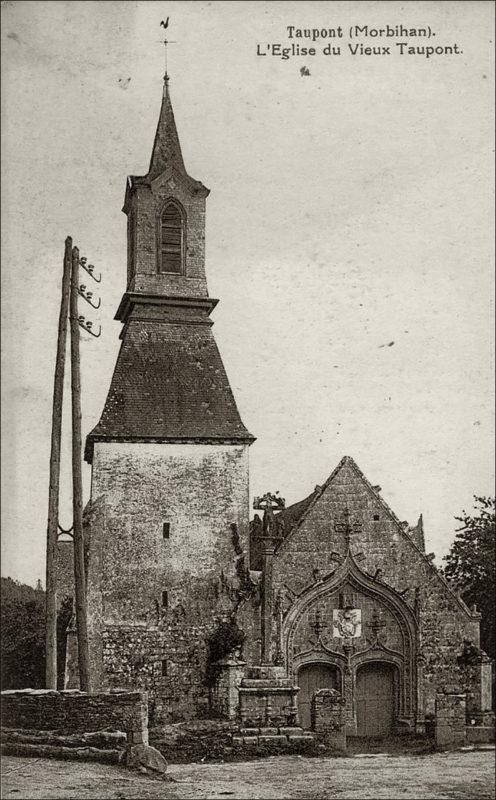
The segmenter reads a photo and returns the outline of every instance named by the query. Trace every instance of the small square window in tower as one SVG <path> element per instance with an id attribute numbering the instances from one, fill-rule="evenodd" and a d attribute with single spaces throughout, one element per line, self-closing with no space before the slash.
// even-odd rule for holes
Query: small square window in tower
<path id="1" fill-rule="evenodd" d="M 165 207 L 161 216 L 160 239 L 160 248 L 159 271 L 162 273 L 167 273 L 182 274 L 183 268 L 184 219 L 180 210 L 175 203 L 170 202 Z"/>

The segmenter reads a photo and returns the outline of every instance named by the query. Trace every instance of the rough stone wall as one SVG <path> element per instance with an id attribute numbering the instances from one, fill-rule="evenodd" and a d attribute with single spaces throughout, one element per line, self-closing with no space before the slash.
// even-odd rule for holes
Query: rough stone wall
<path id="1" fill-rule="evenodd" d="M 175 296 L 207 296 L 207 287 L 205 275 L 205 196 L 192 190 L 190 180 L 170 167 L 149 186 L 139 185 L 135 189 L 131 205 L 134 221 L 135 244 L 133 250 L 136 266 L 133 272 L 128 291 L 142 291 Z M 186 219 L 185 240 L 185 275 L 158 274 L 157 266 L 158 262 L 159 221 L 161 212 L 168 198 L 178 201 L 184 210 Z"/>
<path id="2" fill-rule="evenodd" d="M 435 702 L 435 740 L 438 747 L 454 746 L 464 744 L 466 736 L 466 708 L 465 695 L 458 692 L 447 690 L 436 693 Z"/>
<path id="3" fill-rule="evenodd" d="M 345 703 L 344 699 L 338 691 L 331 689 L 320 689 L 314 695 L 312 700 L 311 711 L 312 727 L 315 732 L 322 735 L 327 745 L 338 750 L 346 750 L 346 722 Z"/>
<path id="4" fill-rule="evenodd" d="M 97 687 L 140 687 L 148 689 L 151 695 L 150 708 L 158 719 L 178 719 L 205 713 L 209 692 L 205 682 L 207 655 L 207 638 L 223 615 L 229 615 L 240 602 L 240 578 L 236 567 L 248 544 L 248 454 L 246 445 L 191 445 L 124 443 L 96 443 L 94 452 L 92 496 L 104 500 L 105 512 L 92 527 L 88 574 L 88 595 L 92 669 Z M 168 539 L 163 536 L 163 523 L 170 525 Z M 233 542 L 233 524 L 237 534 Z"/>
<path id="5" fill-rule="evenodd" d="M 436 691 L 439 684 L 458 682 L 459 669 L 455 657 L 461 652 L 464 639 L 470 639 L 478 645 L 479 621 L 451 592 L 429 559 L 423 555 L 395 517 L 384 506 L 380 499 L 350 460 L 344 460 L 300 524 L 284 541 L 277 552 L 274 561 L 274 592 L 282 592 L 288 607 L 299 593 L 336 569 L 335 554 L 344 555 L 346 548 L 344 534 L 335 531 L 335 524 L 343 521 L 343 510 L 349 509 L 351 523 L 361 522 L 361 530 L 351 534 L 351 552 L 356 556 L 361 569 L 402 593 L 402 598 L 413 610 L 417 607 L 421 634 L 420 653 L 424 660 L 425 712 L 433 712 Z M 308 624 L 307 636 L 311 637 L 314 633 Z"/>
<path id="6" fill-rule="evenodd" d="M 140 692 L 125 692 L 88 695 L 76 691 L 27 690 L 1 692 L 2 727 L 30 730 L 56 730 L 63 734 L 80 733 L 96 731 L 101 729 L 126 731 L 132 740 L 141 740 L 143 744 L 148 744 L 148 723 L 147 694 Z"/>
<path id="7" fill-rule="evenodd" d="M 258 688 L 240 686 L 239 691 L 239 713 L 243 723 L 252 725 L 288 724 L 288 719 L 293 714 L 295 690 L 291 687 L 279 687 L 269 686 Z"/>

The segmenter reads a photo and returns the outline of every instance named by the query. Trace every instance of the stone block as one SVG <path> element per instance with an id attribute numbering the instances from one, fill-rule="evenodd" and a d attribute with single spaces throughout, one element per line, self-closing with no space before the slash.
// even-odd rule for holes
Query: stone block
<path id="1" fill-rule="evenodd" d="M 277 735 L 278 733 L 278 729 L 274 727 L 260 727 L 259 732 L 260 736 L 270 736 Z"/>
<path id="2" fill-rule="evenodd" d="M 260 744 L 267 743 L 287 743 L 288 740 L 286 736 L 282 735 L 274 734 L 276 735 L 260 735 L 258 738 Z"/>
<path id="3" fill-rule="evenodd" d="M 243 744 L 244 739 L 243 738 L 242 736 L 235 736 L 233 735 L 231 739 L 232 743 L 235 744 Z"/>
<path id="4" fill-rule="evenodd" d="M 283 726 L 278 729 L 279 734 L 289 736 L 294 735 L 298 735 L 303 733 L 303 728 L 296 726 Z"/>
<path id="5" fill-rule="evenodd" d="M 489 743 L 495 741 L 495 730 L 493 726 L 467 726 L 466 731 L 466 740 L 470 743 Z"/>
<path id="6" fill-rule="evenodd" d="M 241 728 L 239 732 L 243 736 L 256 736 L 260 733 L 260 729 L 258 728 L 251 728 L 247 727 L 245 728 Z"/>
<path id="7" fill-rule="evenodd" d="M 131 730 L 128 735 L 128 741 L 130 745 L 140 745 L 138 744 L 148 745 L 148 731 L 140 730 Z"/>
<path id="8" fill-rule="evenodd" d="M 253 745 L 257 745 L 258 743 L 258 737 L 256 736 L 244 736 L 243 738 L 243 742 L 244 744 Z"/>
<path id="9" fill-rule="evenodd" d="M 315 738 L 311 733 L 303 733 L 297 734 L 291 734 L 287 737 L 290 742 L 298 743 L 303 742 L 315 741 Z"/>

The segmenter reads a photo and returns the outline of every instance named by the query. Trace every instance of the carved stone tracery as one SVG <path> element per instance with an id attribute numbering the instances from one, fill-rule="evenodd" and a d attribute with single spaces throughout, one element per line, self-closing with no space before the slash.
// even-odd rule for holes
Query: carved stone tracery
<path id="1" fill-rule="evenodd" d="M 349 673 L 350 681 L 342 679 L 343 688 L 348 685 L 349 715 L 353 717 L 353 699 L 356 670 L 366 662 L 375 661 L 388 663 L 397 667 L 397 717 L 410 720 L 412 724 L 417 716 L 417 708 L 422 699 L 417 690 L 417 670 L 418 626 L 414 614 L 397 592 L 363 572 L 348 549 L 345 559 L 332 574 L 308 587 L 294 600 L 283 621 L 282 632 L 288 676 L 296 683 L 298 670 L 304 663 L 323 662 L 336 666 L 342 676 Z M 362 621 L 362 634 L 359 638 L 337 641 L 332 638 L 332 621 L 324 619 L 322 608 L 326 600 L 342 607 L 344 597 L 353 597 L 357 603 L 359 597 L 365 595 L 373 604 L 373 610 L 368 619 Z M 303 625 L 311 625 L 315 635 L 306 638 L 306 644 L 297 651 L 295 638 Z M 390 647 L 386 635 L 388 618 L 396 633 Z"/>

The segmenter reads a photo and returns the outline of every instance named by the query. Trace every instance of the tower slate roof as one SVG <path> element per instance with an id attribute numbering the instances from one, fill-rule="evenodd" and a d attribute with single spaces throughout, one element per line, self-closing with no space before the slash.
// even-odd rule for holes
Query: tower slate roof
<path id="1" fill-rule="evenodd" d="M 86 461 L 91 461 L 94 443 L 98 441 L 235 441 L 251 443 L 254 439 L 242 423 L 217 346 L 209 326 L 199 326 L 192 336 L 192 326 L 179 324 L 169 325 L 159 322 L 131 321 L 122 344 L 101 419 L 88 437 L 85 454 Z"/>

